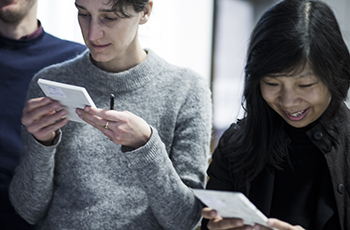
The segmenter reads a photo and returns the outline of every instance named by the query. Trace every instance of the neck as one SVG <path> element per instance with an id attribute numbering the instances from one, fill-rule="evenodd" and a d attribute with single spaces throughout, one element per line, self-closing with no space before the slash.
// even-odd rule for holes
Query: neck
<path id="1" fill-rule="evenodd" d="M 38 22 L 36 17 L 37 13 L 37 3 L 35 3 L 35 5 L 31 8 L 26 16 L 20 21 L 16 23 L 10 23 L 0 20 L 0 34 L 5 37 L 17 40 L 24 36 L 28 35 L 36 31 L 38 27 Z"/>

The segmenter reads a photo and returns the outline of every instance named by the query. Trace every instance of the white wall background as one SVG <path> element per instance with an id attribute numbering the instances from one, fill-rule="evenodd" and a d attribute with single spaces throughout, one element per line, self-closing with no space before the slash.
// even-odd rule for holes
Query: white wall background
<path id="1" fill-rule="evenodd" d="M 189 67 L 199 73 L 209 81 L 210 77 L 211 55 L 212 27 L 213 5 L 213 0 L 154 0 L 153 12 L 149 21 L 144 25 L 140 26 L 139 33 L 141 43 L 144 48 L 150 48 L 162 57 L 171 63 L 181 66 Z M 84 43 L 81 34 L 77 18 L 77 11 L 74 5 L 75 0 L 38 0 L 38 17 L 46 31 L 58 37 L 82 43 Z"/>

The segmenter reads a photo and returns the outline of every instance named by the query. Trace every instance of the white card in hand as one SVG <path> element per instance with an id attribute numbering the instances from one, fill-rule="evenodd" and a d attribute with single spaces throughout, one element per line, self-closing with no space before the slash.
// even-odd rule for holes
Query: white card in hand
<path id="1" fill-rule="evenodd" d="M 218 191 L 214 190 L 193 189 L 195 196 L 210 208 L 215 209 L 218 213 L 218 215 L 224 218 L 239 218 L 244 220 L 244 224 L 254 226 L 254 224 L 259 224 L 269 228 L 267 225 L 267 217 L 259 210 L 255 206 L 243 193 L 237 192 Z"/>
<path id="2" fill-rule="evenodd" d="M 92 107 L 96 107 L 90 96 L 84 87 L 61 83 L 53 81 L 42 79 L 38 79 L 38 83 L 41 89 L 42 89 L 46 96 L 58 101 L 67 109 L 68 113 L 67 117 L 72 121 L 79 122 L 84 122 L 75 112 L 77 108 L 85 109 L 83 108 L 87 105 Z"/>

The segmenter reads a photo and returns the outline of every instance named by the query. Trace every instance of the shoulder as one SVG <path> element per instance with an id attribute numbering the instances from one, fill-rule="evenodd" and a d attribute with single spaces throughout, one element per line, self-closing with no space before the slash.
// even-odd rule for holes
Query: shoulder
<path id="1" fill-rule="evenodd" d="M 214 151 L 212 155 L 212 159 L 207 172 L 210 179 L 209 180 L 207 185 L 207 189 L 211 189 L 224 190 L 233 191 L 234 188 L 229 158 L 227 153 L 230 145 L 229 145 L 234 133 L 236 132 L 240 125 L 234 122 L 223 134 L 220 139 L 218 145 Z"/>
<path id="2" fill-rule="evenodd" d="M 76 72 L 83 69 L 89 63 L 85 60 L 89 58 L 87 57 L 89 53 L 87 49 L 86 51 L 71 59 L 55 64 L 53 64 L 44 68 L 37 73 L 34 78 L 36 79 L 41 78 L 57 80 L 57 76 L 65 77 L 64 76 L 71 78 L 71 76 L 67 76 L 72 72 Z"/>
<path id="3" fill-rule="evenodd" d="M 52 35 L 44 31 L 43 37 L 41 41 L 41 46 L 45 47 L 50 54 L 54 54 L 56 53 L 59 55 L 64 56 L 65 60 L 66 59 L 68 58 L 65 56 L 71 57 L 73 57 L 87 49 L 86 45 L 80 44 L 80 43 L 62 39 Z"/>
<path id="4" fill-rule="evenodd" d="M 219 145 L 225 146 L 229 143 L 232 138 L 233 135 L 237 132 L 241 131 L 246 122 L 246 120 L 244 119 L 240 120 L 239 118 L 236 123 L 232 123 L 225 131 L 221 137 L 219 143 Z"/>
<path id="5" fill-rule="evenodd" d="M 63 45 L 73 47 L 81 48 L 86 49 L 86 46 L 80 43 L 72 41 L 59 38 L 44 31 L 44 39 L 46 42 L 55 43 L 59 45 Z"/>
<path id="6" fill-rule="evenodd" d="M 159 70 L 159 74 L 161 75 L 163 79 L 167 79 L 171 81 L 180 81 L 184 84 L 190 84 L 196 82 L 200 83 L 201 84 L 205 83 L 204 77 L 202 76 L 197 72 L 190 68 L 186 67 L 178 66 L 170 63 L 161 57 L 156 54 L 155 52 L 150 49 L 146 49 L 149 55 L 149 63 L 151 63 L 152 67 L 156 69 L 156 71 Z"/>
<path id="7" fill-rule="evenodd" d="M 148 60 L 149 68 L 153 69 L 155 75 L 154 79 L 154 84 L 163 88 L 162 92 L 166 92 L 169 96 L 171 95 L 176 96 L 179 100 L 183 99 L 187 99 L 195 101 L 204 101 L 202 100 L 210 101 L 210 97 L 211 93 L 210 91 L 209 80 L 205 78 L 197 72 L 192 69 L 187 67 L 183 67 L 172 64 L 162 58 L 156 54 L 151 50 L 147 50 L 149 55 Z"/>

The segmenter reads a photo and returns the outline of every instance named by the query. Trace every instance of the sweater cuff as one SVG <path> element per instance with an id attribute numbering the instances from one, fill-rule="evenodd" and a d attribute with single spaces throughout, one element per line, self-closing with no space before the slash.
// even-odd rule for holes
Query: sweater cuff
<path id="1" fill-rule="evenodd" d="M 125 155 L 129 162 L 129 167 L 132 168 L 140 168 L 145 166 L 150 163 L 157 162 L 156 158 L 162 157 L 163 154 L 166 154 L 166 152 L 164 144 L 161 140 L 159 136 L 158 131 L 153 127 L 151 127 L 153 131 L 151 136 L 147 143 L 143 146 L 139 148 L 125 153 Z M 166 157 L 168 157 L 167 154 Z"/>
<path id="2" fill-rule="evenodd" d="M 57 133 L 56 137 L 55 137 L 51 146 L 46 146 L 39 142 L 31 133 L 27 133 L 28 137 L 30 141 L 27 145 L 31 146 L 31 151 L 29 152 L 36 153 L 37 157 L 36 158 L 37 160 L 41 159 L 40 160 L 45 162 L 53 157 L 56 149 L 59 143 L 61 142 L 62 132 L 61 130 L 58 130 Z M 41 153 L 44 152 L 47 154 L 40 154 L 40 156 L 39 158 L 37 153 Z"/>

